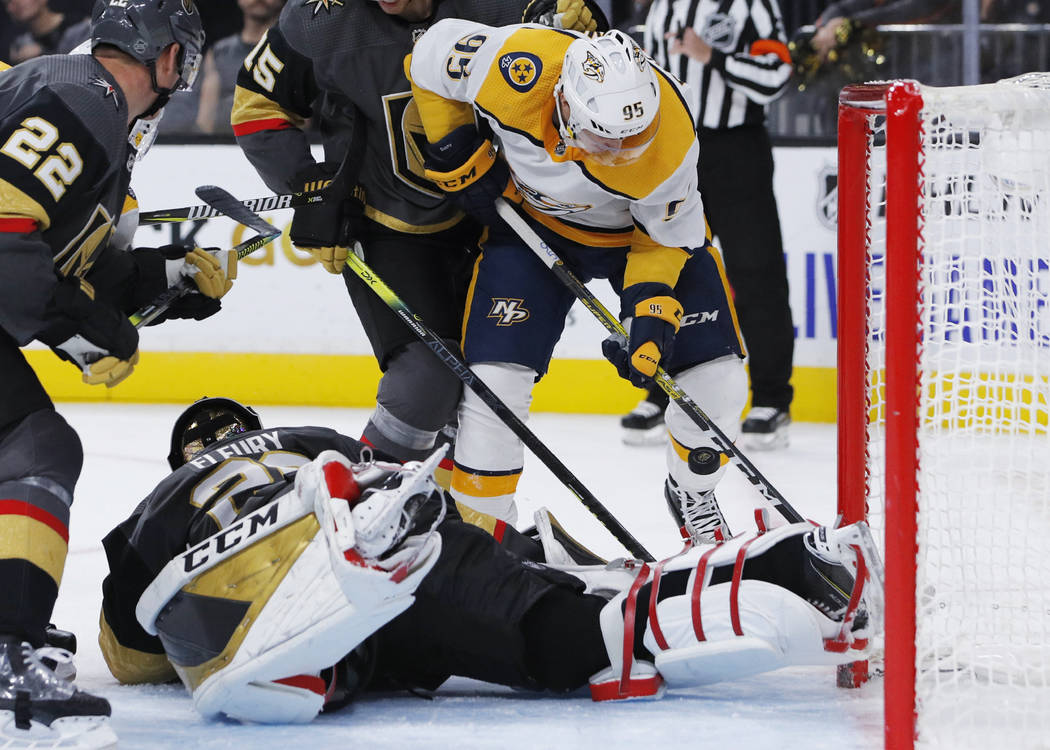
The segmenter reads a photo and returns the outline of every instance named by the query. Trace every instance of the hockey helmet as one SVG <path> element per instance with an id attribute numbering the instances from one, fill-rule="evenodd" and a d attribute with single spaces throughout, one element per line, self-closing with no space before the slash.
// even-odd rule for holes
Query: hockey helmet
<path id="1" fill-rule="evenodd" d="M 216 442 L 232 435 L 262 428 L 261 420 L 255 410 L 232 399 L 219 397 L 204 397 L 191 404 L 177 419 L 172 430 L 170 451 L 168 461 L 172 471 L 176 470 L 205 448 Z"/>
<path id="2" fill-rule="evenodd" d="M 101 43 L 116 47 L 148 67 L 154 77 L 155 90 L 155 62 L 171 43 L 179 43 L 179 79 L 172 90 L 189 90 L 195 81 L 201 65 L 205 35 L 200 14 L 193 0 L 97 0 L 92 14 L 91 33 L 92 50 Z"/>
<path id="3" fill-rule="evenodd" d="M 625 164 L 637 159 L 653 140 L 659 127 L 660 86 L 650 59 L 626 33 L 615 30 L 599 36 L 578 38 L 570 44 L 565 53 L 561 74 L 555 88 L 556 106 L 560 136 L 566 144 L 583 150 L 600 163 L 611 165 Z M 562 101 L 567 105 L 567 113 L 563 112 Z"/>

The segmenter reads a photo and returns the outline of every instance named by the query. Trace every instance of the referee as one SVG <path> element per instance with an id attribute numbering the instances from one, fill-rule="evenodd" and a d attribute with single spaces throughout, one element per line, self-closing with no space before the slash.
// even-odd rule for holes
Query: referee
<path id="1" fill-rule="evenodd" d="M 743 336 L 749 352 L 752 406 L 741 428 L 742 445 L 756 449 L 786 446 L 793 389 L 791 385 L 794 334 L 779 217 L 773 190 L 772 148 L 765 124 L 765 105 L 783 93 L 792 71 L 780 9 L 775 0 L 653 0 L 645 23 L 644 46 L 657 63 L 687 84 L 686 92 L 696 122 L 700 146 L 698 176 L 707 219 L 721 246 Z"/>

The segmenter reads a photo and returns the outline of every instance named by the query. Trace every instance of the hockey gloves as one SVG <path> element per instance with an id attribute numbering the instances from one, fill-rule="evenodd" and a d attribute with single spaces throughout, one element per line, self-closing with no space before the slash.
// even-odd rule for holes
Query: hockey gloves
<path id="1" fill-rule="evenodd" d="M 199 293 L 211 299 L 219 299 L 232 288 L 233 282 L 237 276 L 237 253 L 230 250 L 221 250 L 217 248 L 202 248 L 194 247 L 186 253 L 186 248 L 179 246 L 165 246 L 157 249 L 166 257 L 174 255 L 175 259 L 167 260 L 165 268 L 169 286 L 173 286 L 185 277 L 193 280 Z"/>
<path id="2" fill-rule="evenodd" d="M 425 175 L 449 195 L 463 211 L 489 227 L 503 225 L 495 206 L 495 200 L 504 196 L 517 203 L 521 200 L 510 177 L 510 171 L 505 161 L 499 158 L 492 140 L 484 138 L 472 123 L 459 127 L 437 142 L 428 145 L 426 157 L 424 161 Z"/>
<path id="3" fill-rule="evenodd" d="M 610 26 L 601 9 L 593 0 L 531 0 L 524 10 L 522 17 L 522 23 L 538 23 L 554 28 L 589 33 L 609 31 Z"/>
<path id="4" fill-rule="evenodd" d="M 629 335 L 626 341 L 618 334 L 605 339 L 602 344 L 603 354 L 616 368 L 619 375 L 638 387 L 643 388 L 649 385 L 661 361 L 670 357 L 673 349 L 674 338 L 679 328 L 683 312 L 681 304 L 672 296 L 673 290 L 665 284 L 653 283 L 639 283 L 626 288 L 621 296 L 623 313 L 632 315 L 623 320 Z"/>
<path id="5" fill-rule="evenodd" d="M 83 373 L 83 381 L 89 385 L 104 384 L 108 387 L 114 386 L 129 376 L 138 360 L 138 331 L 119 310 L 94 300 L 93 288 L 85 282 L 69 277 L 60 283 L 49 305 L 48 318 L 53 321 L 49 327 L 37 335 L 38 339 L 51 347 L 58 356 L 77 365 Z"/>
<path id="6" fill-rule="evenodd" d="M 353 243 L 354 225 L 363 212 L 360 202 L 348 196 L 338 185 L 332 188 L 332 182 L 338 171 L 339 164 L 324 162 L 311 165 L 298 173 L 293 181 L 295 189 L 300 192 L 313 192 L 326 189 L 325 199 L 295 208 L 290 231 L 290 238 L 296 247 L 312 254 L 330 274 L 342 274 L 350 247 Z"/>

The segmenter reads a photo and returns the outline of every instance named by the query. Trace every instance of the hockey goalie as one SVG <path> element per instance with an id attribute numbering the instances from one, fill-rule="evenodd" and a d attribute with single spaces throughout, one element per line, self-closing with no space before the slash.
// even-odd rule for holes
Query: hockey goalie
<path id="1" fill-rule="evenodd" d="M 664 691 L 737 678 L 793 665 L 829 665 L 861 658 L 881 602 L 880 563 L 863 524 L 836 529 L 799 523 L 694 548 L 652 566 L 633 561 L 604 562 L 574 541 L 545 509 L 536 514 L 535 549 L 518 555 L 480 528 L 460 521 L 431 476 L 442 455 L 403 465 L 377 460 L 363 443 L 322 427 L 263 428 L 255 411 L 228 399 L 209 398 L 192 405 L 175 423 L 170 460 L 174 471 L 104 540 L 111 571 L 105 581 L 100 642 L 110 670 L 124 683 L 183 679 L 200 714 L 260 722 L 302 722 L 347 703 L 363 689 L 435 689 L 452 674 L 532 690 L 572 691 L 589 685 L 594 700 L 656 697 Z"/>

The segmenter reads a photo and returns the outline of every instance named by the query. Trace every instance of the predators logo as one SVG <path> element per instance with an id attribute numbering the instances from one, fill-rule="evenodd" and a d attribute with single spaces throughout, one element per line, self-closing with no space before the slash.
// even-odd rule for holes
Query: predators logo
<path id="1" fill-rule="evenodd" d="M 582 65 L 584 75 L 601 84 L 604 80 L 604 65 L 589 51 L 587 51 L 586 57 Z"/>
<path id="2" fill-rule="evenodd" d="M 525 201 L 538 210 L 546 214 L 556 216 L 562 216 L 581 212 L 592 208 L 592 204 L 579 204 L 560 201 L 548 196 L 516 179 L 515 182 Z"/>
<path id="3" fill-rule="evenodd" d="M 523 52 L 512 52 L 502 56 L 499 61 L 499 68 L 506 81 L 516 90 L 520 92 L 525 92 L 531 89 L 539 79 L 542 68 L 542 61 L 534 54 Z"/>
<path id="4" fill-rule="evenodd" d="M 304 0 L 303 7 L 313 6 L 313 15 L 317 15 L 322 8 L 330 14 L 332 6 L 343 6 L 344 4 L 343 0 Z"/>

